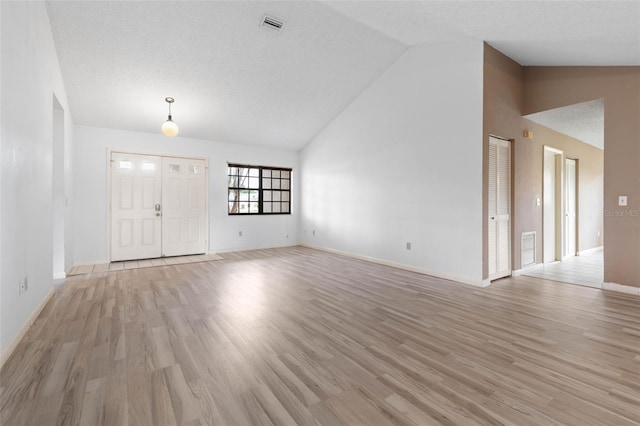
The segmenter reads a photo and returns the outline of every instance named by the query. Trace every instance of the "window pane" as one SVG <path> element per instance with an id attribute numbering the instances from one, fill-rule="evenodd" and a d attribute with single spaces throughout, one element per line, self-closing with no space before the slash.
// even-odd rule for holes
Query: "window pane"
<path id="1" fill-rule="evenodd" d="M 273 201 L 280 201 L 281 199 L 281 192 L 279 191 L 273 191 Z"/>
<path id="2" fill-rule="evenodd" d="M 256 202 L 250 202 L 249 205 L 250 213 L 258 213 L 259 211 L 258 204 L 260 203 Z"/>
<path id="3" fill-rule="evenodd" d="M 271 170 L 269 169 L 264 169 L 263 172 L 263 177 L 269 178 L 270 176 L 271 178 Z"/>
<path id="4" fill-rule="evenodd" d="M 286 190 L 290 189 L 290 181 L 288 180 L 284 180 L 284 178 L 281 182 L 281 188 Z"/>
<path id="5" fill-rule="evenodd" d="M 271 179 L 269 178 L 263 178 L 262 181 L 262 185 L 263 189 L 270 189 L 271 187 Z"/>
<path id="6" fill-rule="evenodd" d="M 246 176 L 239 176 L 238 179 L 238 187 L 243 188 L 248 188 L 248 182 L 249 178 L 245 175 Z"/>
<path id="7" fill-rule="evenodd" d="M 249 191 L 245 190 L 241 190 L 243 191 L 240 191 L 240 201 L 248 201 L 249 199 Z"/>
<path id="8" fill-rule="evenodd" d="M 272 191 L 263 191 L 263 201 L 271 201 L 272 199 Z"/>
<path id="9" fill-rule="evenodd" d="M 249 188 L 259 188 L 259 178 L 255 177 L 250 177 L 249 180 Z"/>
<path id="10" fill-rule="evenodd" d="M 132 169 L 133 165 L 134 164 L 130 161 L 119 161 L 119 168 L 124 169 Z"/>
<path id="11" fill-rule="evenodd" d="M 257 190 L 251 190 L 253 191 L 248 191 L 250 192 L 249 196 L 249 200 L 252 201 L 256 201 L 256 203 L 259 199 L 259 191 Z"/>
<path id="12" fill-rule="evenodd" d="M 153 171 L 155 168 L 155 164 L 153 163 L 147 162 L 143 162 L 142 169 L 144 170 Z"/>
<path id="13" fill-rule="evenodd" d="M 290 177 L 290 171 L 281 171 L 281 177 L 284 178 L 289 179 Z"/>
<path id="14" fill-rule="evenodd" d="M 201 167 L 194 165 L 189 165 L 189 166 L 188 170 L 189 174 L 200 174 L 201 172 Z"/>
<path id="15" fill-rule="evenodd" d="M 247 203 L 240 203 L 239 205 L 240 207 L 238 209 L 238 213 L 247 213 L 250 211 L 247 208 Z"/>
<path id="16" fill-rule="evenodd" d="M 231 213 L 238 213 L 238 205 L 237 203 L 229 202 L 228 205 L 228 212 Z"/>
<path id="17" fill-rule="evenodd" d="M 237 175 L 238 173 L 238 168 L 236 167 L 229 167 L 228 170 L 229 168 L 228 174 L 231 175 Z"/>
<path id="18" fill-rule="evenodd" d="M 274 213 L 280 213 L 280 203 L 273 203 L 272 207 L 273 207 L 272 209 Z"/>
<path id="19" fill-rule="evenodd" d="M 259 169 L 255 168 L 251 168 L 250 170 L 249 168 L 249 176 L 254 177 L 258 177 L 259 175 Z"/>
<path id="20" fill-rule="evenodd" d="M 275 178 L 280 178 L 281 171 L 279 170 L 272 170 L 272 177 Z"/>
<path id="21" fill-rule="evenodd" d="M 278 179 L 272 179 L 272 188 L 275 189 L 280 189 L 280 180 Z"/>
<path id="22" fill-rule="evenodd" d="M 238 200 L 239 194 L 238 195 L 238 190 L 229 190 L 228 195 L 228 200 L 230 201 L 234 201 Z"/>
<path id="23" fill-rule="evenodd" d="M 228 187 L 237 187 L 238 185 L 238 177 L 234 175 L 230 175 L 229 177 L 228 175 Z"/>
<path id="24" fill-rule="evenodd" d="M 169 167 L 169 173 L 180 173 L 180 165 L 178 164 L 170 164 Z"/>
<path id="25" fill-rule="evenodd" d="M 290 194 L 288 193 L 290 192 L 282 192 L 281 196 L 281 200 L 284 201 L 289 201 Z"/>
<path id="26" fill-rule="evenodd" d="M 271 213 L 272 209 L 271 207 L 272 203 L 270 202 L 264 202 L 263 205 L 263 212 L 266 213 Z"/>
<path id="27" fill-rule="evenodd" d="M 285 202 L 281 204 L 281 212 L 286 213 L 290 212 L 289 211 L 289 203 L 287 202 Z"/>

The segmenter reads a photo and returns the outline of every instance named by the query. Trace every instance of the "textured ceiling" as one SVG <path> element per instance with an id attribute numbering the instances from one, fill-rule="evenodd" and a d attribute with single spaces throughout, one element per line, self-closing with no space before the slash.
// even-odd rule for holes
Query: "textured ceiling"
<path id="1" fill-rule="evenodd" d="M 72 113 L 75 123 L 157 133 L 168 112 L 164 97 L 174 97 L 173 118 L 180 128 L 180 135 L 212 140 L 298 149 L 308 142 L 356 96 L 406 50 L 406 46 L 317 2 L 89 2 L 64 2 L 48 2 L 50 20 Z M 260 26 L 265 12 L 286 22 L 281 33 Z"/>
<path id="2" fill-rule="evenodd" d="M 554 66 L 561 65 L 640 65 L 640 1 L 634 0 L 618 1 L 607 0 L 589 1 L 545 1 L 537 0 L 459 1 L 455 0 L 441 1 L 336 1 L 326 0 L 325 4 L 408 45 L 470 39 L 485 41 L 522 65 Z"/>
<path id="3" fill-rule="evenodd" d="M 172 113 L 183 136 L 213 140 L 296 149 L 303 147 L 410 46 L 421 43 L 442 43 L 463 40 L 485 40 L 523 65 L 640 65 L 640 1 L 353 1 L 268 1 L 238 1 L 47 1 L 47 5 L 74 123 L 157 133 L 167 113 L 166 96 L 175 97 Z M 266 13 L 286 22 L 282 32 L 265 29 L 259 25 Z"/>
<path id="4" fill-rule="evenodd" d="M 528 119 L 537 123 L 553 129 L 579 140 L 604 150 L 604 100 L 600 99 L 532 114 L 525 116 Z"/>

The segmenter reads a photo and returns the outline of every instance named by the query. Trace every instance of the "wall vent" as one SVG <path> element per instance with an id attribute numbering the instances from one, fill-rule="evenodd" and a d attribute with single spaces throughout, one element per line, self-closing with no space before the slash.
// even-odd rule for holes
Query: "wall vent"
<path id="1" fill-rule="evenodd" d="M 274 30 L 279 31 L 283 28 L 284 24 L 284 22 L 282 21 L 267 15 L 265 15 L 262 22 L 261 26 Z"/>
<path id="2" fill-rule="evenodd" d="M 530 232 L 523 232 L 521 235 L 521 268 L 524 268 L 536 264 L 536 234 L 535 230 Z"/>

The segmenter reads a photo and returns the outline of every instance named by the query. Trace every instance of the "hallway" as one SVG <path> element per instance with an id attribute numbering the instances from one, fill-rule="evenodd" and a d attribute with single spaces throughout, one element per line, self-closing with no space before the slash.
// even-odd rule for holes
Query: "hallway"
<path id="1" fill-rule="evenodd" d="M 527 270 L 522 275 L 539 278 L 597 288 L 602 288 L 603 280 L 603 248 L 598 249 L 583 255 L 568 258 L 564 260 L 551 263 L 537 265 Z"/>

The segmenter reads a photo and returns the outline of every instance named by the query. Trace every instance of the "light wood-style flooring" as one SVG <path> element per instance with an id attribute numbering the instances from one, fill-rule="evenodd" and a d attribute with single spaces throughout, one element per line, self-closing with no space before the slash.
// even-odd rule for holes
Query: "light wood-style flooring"
<path id="1" fill-rule="evenodd" d="M 300 247 L 289 248 L 225 254 L 225 260 L 91 274 L 67 278 L 0 372 L 0 424 L 5 425 L 210 425 L 290 425 L 433 425 L 515 424 L 640 425 L 640 297 L 525 277 L 503 279 L 483 289 Z"/>

